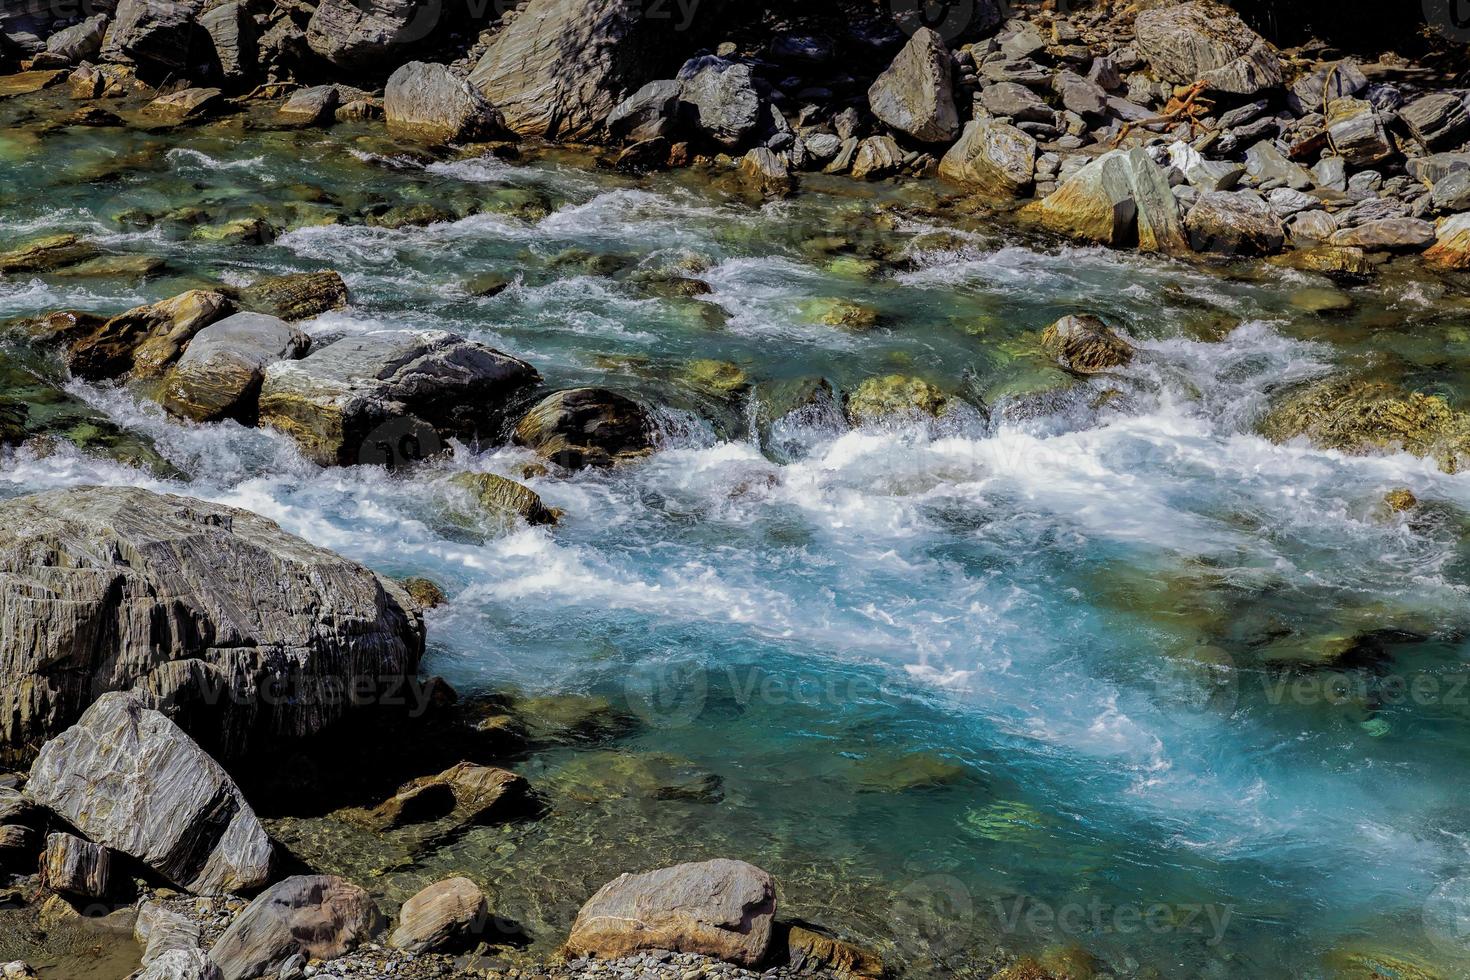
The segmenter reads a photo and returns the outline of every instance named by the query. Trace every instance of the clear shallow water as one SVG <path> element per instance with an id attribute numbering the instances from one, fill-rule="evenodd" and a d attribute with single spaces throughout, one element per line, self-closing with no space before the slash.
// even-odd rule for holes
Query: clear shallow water
<path id="1" fill-rule="evenodd" d="M 515 472 L 531 458 L 515 449 L 469 450 L 407 473 L 318 469 L 272 432 L 177 423 L 128 392 L 74 384 L 72 391 L 155 442 L 187 478 L 164 480 L 75 453 L 6 456 L 0 493 L 96 482 L 137 484 L 243 506 L 389 575 L 428 575 L 453 598 L 430 616 L 430 669 L 464 690 L 600 695 L 637 724 L 613 744 L 541 752 L 521 767 L 554 805 L 539 823 L 475 831 L 449 848 L 390 859 L 344 830 L 324 857 L 378 882 L 390 903 L 437 873 L 470 872 L 542 950 L 557 944 L 581 900 L 617 872 L 719 854 L 751 859 L 779 875 L 785 909 L 876 945 L 917 973 L 977 969 L 997 944 L 1023 953 L 1081 944 L 1121 974 L 1176 976 L 1355 976 L 1354 952 L 1396 956 L 1453 977 L 1467 975 L 1456 904 L 1467 857 L 1466 513 L 1470 484 L 1409 456 L 1363 459 L 1268 443 L 1251 432 L 1272 388 L 1347 367 L 1459 396 L 1469 346 L 1458 285 L 1384 274 L 1347 313 L 1323 318 L 1292 303 L 1325 281 L 1279 270 L 1213 270 L 1016 239 L 995 222 L 955 214 L 930 187 L 865 191 L 840 182 L 795 201 L 760 206 L 716 193 L 689 175 L 635 181 L 573 161 L 428 160 L 369 132 L 251 133 L 227 123 L 179 137 L 13 127 L 0 134 L 0 238 L 75 228 L 118 248 L 167 257 L 169 274 L 144 283 L 41 277 L 0 278 L 0 318 L 66 307 L 113 311 L 213 278 L 243 283 L 263 273 L 334 267 L 348 280 L 353 306 L 304 325 L 317 338 L 407 326 L 451 329 L 532 360 L 553 385 L 592 382 L 630 389 L 663 406 L 663 449 L 639 464 L 529 484 L 568 515 L 562 526 L 476 541 L 446 522 L 455 470 Z M 858 432 L 819 424 L 793 434 L 805 454 L 774 463 L 754 443 L 749 405 L 725 403 L 676 382 L 692 358 L 732 360 L 755 382 L 820 375 L 847 391 L 871 374 L 912 373 L 995 411 Z M 1006 397 L 1055 379 L 1035 359 L 1035 333 L 1060 314 L 1093 311 L 1124 329 L 1143 351 L 1130 367 L 1036 403 Z M 290 231 L 268 247 L 218 247 L 113 220 L 128 209 L 167 211 L 187 204 L 224 219 L 263 209 Z M 407 201 L 471 215 L 421 228 L 310 225 L 322 213 Z M 1371 632 L 1379 655 L 1362 668 L 1293 672 L 1274 665 L 1322 639 Z M 856 301 L 879 312 L 880 328 L 855 334 L 818 322 L 812 299 Z M 645 281 L 665 267 L 693 268 L 711 294 L 672 299 Z M 718 777 L 719 793 L 659 793 L 671 770 Z M 1428 516 L 1387 516 L 1379 501 L 1390 488 L 1411 487 Z M 472 295 L 481 273 L 516 281 L 494 298 Z"/>

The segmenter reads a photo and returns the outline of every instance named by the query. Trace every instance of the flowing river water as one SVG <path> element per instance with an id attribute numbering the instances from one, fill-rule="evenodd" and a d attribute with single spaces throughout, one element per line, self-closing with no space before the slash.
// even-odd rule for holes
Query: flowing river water
<path id="1" fill-rule="evenodd" d="M 0 238 L 67 230 L 169 262 L 157 279 L 0 277 L 0 319 L 67 307 L 111 313 L 206 282 L 331 267 L 348 281 L 351 306 L 302 325 L 317 340 L 393 328 L 446 328 L 530 360 L 553 387 L 592 382 L 637 393 L 659 408 L 660 450 L 646 460 L 527 483 L 566 515 L 560 526 L 483 536 L 449 520 L 456 471 L 519 472 L 533 458 L 514 447 L 467 448 L 413 468 L 320 469 L 273 431 L 177 422 L 131 391 L 72 383 L 69 390 L 154 443 L 181 475 L 163 476 L 76 451 L 8 451 L 0 463 L 0 494 L 93 483 L 138 485 L 244 507 L 383 573 L 439 581 L 451 600 L 429 614 L 428 670 L 464 691 L 582 699 L 626 720 L 607 741 L 544 749 L 517 765 L 552 803 L 541 821 L 475 830 L 446 847 L 399 856 L 330 819 L 273 828 L 304 855 L 367 883 L 390 905 L 449 871 L 474 876 L 541 955 L 555 948 L 583 899 L 617 873 L 719 855 L 750 859 L 778 876 L 783 909 L 875 946 L 917 976 L 977 971 L 997 946 L 1024 954 L 1084 946 L 1117 975 L 1201 977 L 1465 976 L 1470 833 L 1466 648 L 1470 481 L 1407 455 L 1360 458 L 1266 441 L 1252 431 L 1273 390 L 1335 371 L 1369 372 L 1454 398 L 1469 391 L 1470 337 L 1460 285 L 1395 268 L 1347 293 L 1316 277 L 1258 264 L 1220 269 L 1023 238 L 996 219 L 965 216 L 937 185 L 869 187 L 813 179 L 799 198 L 764 205 L 729 195 L 693 174 L 632 178 L 551 154 L 524 161 L 414 153 L 369 128 L 303 132 L 252 131 L 238 120 L 171 134 L 43 127 L 13 114 L 0 134 Z M 944 418 L 854 429 L 820 407 L 763 432 L 761 398 L 784 381 L 825 376 L 839 392 L 893 372 L 923 377 L 958 399 Z M 1067 312 L 1097 313 L 1140 348 L 1128 367 L 1075 383 L 1038 357 L 1037 332 Z M 191 239 L 181 222 L 138 227 L 117 218 L 187 207 L 218 220 L 263 213 L 288 230 L 271 245 L 214 245 Z M 468 216 L 400 229 L 318 222 L 375 204 L 421 204 Z M 756 388 L 728 399 L 682 380 L 698 358 L 735 363 Z M 822 322 L 842 302 L 878 313 L 878 326 L 857 332 Z M 666 269 L 692 270 L 712 291 L 687 297 L 656 288 Z M 1369 650 L 1347 665 L 1316 669 L 1314 651 L 1351 639 Z M 1413 490 L 1421 508 L 1395 515 L 1381 501 L 1395 487 Z M 512 283 L 494 296 L 476 296 L 487 275 Z"/>

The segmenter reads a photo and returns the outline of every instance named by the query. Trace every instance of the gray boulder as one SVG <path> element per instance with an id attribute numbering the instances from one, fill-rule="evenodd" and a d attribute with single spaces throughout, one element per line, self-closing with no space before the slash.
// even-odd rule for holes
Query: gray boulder
<path id="1" fill-rule="evenodd" d="M 1466 110 L 1464 96 L 1448 93 L 1434 93 L 1420 98 L 1402 108 L 1398 114 L 1419 142 L 1428 150 L 1434 151 L 1456 146 L 1470 136 L 1470 116 Z"/>
<path id="2" fill-rule="evenodd" d="M 384 115 L 390 132 L 437 142 L 461 142 L 488 138 L 503 131 L 504 122 L 497 111 L 472 84 L 454 75 L 443 65 L 412 61 L 396 70 L 388 80 L 384 96 Z"/>
<path id="3" fill-rule="evenodd" d="M 320 0 L 307 24 L 306 40 L 312 51 L 335 66 L 346 68 L 364 68 L 382 66 L 384 58 L 406 45 L 426 38 L 438 24 L 440 13 L 439 4 L 421 4 L 411 0 Z"/>
<path id="4" fill-rule="evenodd" d="M 308 456 L 324 465 L 348 465 L 360 462 L 397 462 L 402 457 L 415 458 L 408 444 L 434 442 L 443 435 L 472 435 L 495 421 L 509 397 L 540 380 L 531 365 L 481 344 L 441 331 L 391 331 L 345 338 L 317 350 L 302 360 L 278 362 L 267 367 L 259 402 L 259 420 L 292 436 Z"/>
<path id="5" fill-rule="evenodd" d="M 215 895 L 263 887 L 269 880 L 273 862 L 273 844 L 231 778 L 181 728 L 147 704 L 149 699 L 135 692 L 103 694 L 74 727 L 44 745 L 32 768 L 25 794 L 102 845 L 134 858 L 175 885 L 197 894 Z"/>
<path id="6" fill-rule="evenodd" d="M 102 50 L 103 41 L 110 18 L 105 14 L 99 13 L 87 18 L 80 23 L 57 32 L 47 39 L 46 51 L 73 64 L 96 59 Z"/>
<path id="7" fill-rule="evenodd" d="M 159 903 L 150 901 L 143 904 L 139 910 L 134 929 L 134 938 L 143 949 L 142 962 L 146 967 L 169 952 L 197 950 L 201 947 L 201 929 L 199 925 L 184 915 L 169 910 Z"/>
<path id="8" fill-rule="evenodd" d="M 1052 124 L 1056 118 L 1056 112 L 1028 87 L 1017 82 L 998 82 L 982 89 L 979 94 L 980 104 L 992 115 L 998 117 L 1008 117 L 1018 122 L 1028 121 Z"/>
<path id="9" fill-rule="evenodd" d="M 674 78 L 649 82 L 618 105 L 607 119 L 606 125 L 609 135 L 615 139 L 633 143 L 655 138 L 672 136 L 676 127 L 679 102 L 683 84 Z"/>
<path id="10" fill-rule="evenodd" d="M 170 413 L 201 422 L 232 418 L 246 422 L 253 421 L 266 366 L 282 359 L 296 359 L 304 355 L 311 342 L 304 333 L 282 320 L 265 314 L 238 313 L 199 331 L 166 379 L 161 402 Z"/>
<path id="11" fill-rule="evenodd" d="M 198 19 L 199 24 L 209 36 L 217 63 L 224 78 L 232 82 L 241 82 L 255 70 L 258 60 L 256 25 L 245 0 L 208 0 Z"/>
<path id="12" fill-rule="evenodd" d="M 868 90 L 870 109 L 878 119 L 890 128 L 927 143 L 949 142 L 959 133 L 960 123 L 954 97 L 951 56 L 940 34 L 926 27 L 916 31 L 888 69 L 881 74 Z"/>
<path id="13" fill-rule="evenodd" d="M 1061 101 L 1066 109 L 1086 119 L 1096 121 L 1106 118 L 1109 110 L 1109 96 L 1099 85 L 1073 72 L 1065 71 L 1058 72 L 1053 81 L 1053 90 Z"/>
<path id="14" fill-rule="evenodd" d="M 134 980 L 222 980 L 220 970 L 210 958 L 200 949 L 181 949 L 168 951 L 146 965 L 140 973 L 136 974 Z"/>
<path id="15" fill-rule="evenodd" d="M 977 121 L 967 124 L 961 137 L 942 158 L 939 165 L 939 175 L 946 180 L 972 188 L 980 194 L 997 199 L 1013 199 L 1028 194 L 1033 184 L 1037 147 L 1036 139 L 1012 126 L 996 122 Z"/>
<path id="16" fill-rule="evenodd" d="M 138 489 L 101 487 L 50 491 L 0 502 L 0 756 L 29 759 L 28 747 L 65 728 L 102 694 L 139 687 L 155 695 L 197 739 L 222 756 L 240 756 L 260 742 L 315 733 L 347 713 L 350 684 L 368 677 L 394 683 L 413 676 L 423 649 L 423 623 L 417 607 L 398 586 L 357 565 L 284 532 L 274 523 L 247 511 Z"/>
<path id="17" fill-rule="evenodd" d="M 1139 13 L 1135 21 L 1136 47 L 1159 79 L 1184 86 L 1202 80 L 1209 90 L 1239 95 L 1252 95 L 1282 85 L 1281 61 L 1275 48 L 1253 31 L 1230 9 L 1197 0 L 1185 3 L 1156 7 Z"/>
<path id="18" fill-rule="evenodd" d="M 1203 192 L 1186 217 L 1185 223 L 1192 247 L 1197 251 L 1236 255 L 1269 255 L 1280 251 L 1285 241 L 1285 229 L 1280 219 L 1265 200 L 1253 192 Z"/>
<path id="19" fill-rule="evenodd" d="M 1340 230 L 1331 237 L 1330 244 L 1338 246 L 1358 247 L 1368 251 L 1421 251 L 1436 243 L 1436 226 L 1429 221 L 1408 217 L 1389 217 L 1365 222 L 1355 227 Z"/>
<path id="20" fill-rule="evenodd" d="M 115 18 L 106 33 L 101 51 L 103 61 L 138 64 L 140 68 L 156 71 L 183 72 L 190 66 L 194 51 L 196 20 L 203 7 L 203 0 L 119 0 Z"/>
<path id="21" fill-rule="evenodd" d="M 688 61 L 677 74 L 681 84 L 680 103 L 682 111 L 687 112 L 691 122 L 704 137 L 728 149 L 738 148 L 758 131 L 762 122 L 762 101 L 755 88 L 750 66 L 731 62 L 710 54 Z"/>
<path id="22" fill-rule="evenodd" d="M 333 85 L 321 85 L 295 90 L 279 110 L 277 116 L 281 122 L 295 126 L 317 126 L 333 122 L 340 100 L 339 90 Z"/>
<path id="23" fill-rule="evenodd" d="M 209 953 L 225 980 L 248 980 L 275 975 L 289 958 L 299 955 L 312 960 L 330 960 L 342 956 L 368 940 L 382 928 L 383 919 L 373 900 L 363 889 L 343 879 L 326 875 L 289 877 L 261 894 L 237 917 Z"/>
<path id="24" fill-rule="evenodd" d="M 891 136 L 883 135 L 868 137 L 860 142 L 852 159 L 851 174 L 856 180 L 877 180 L 896 175 L 903 165 L 904 153 Z"/>
<path id="25" fill-rule="evenodd" d="M 1354 98 L 1335 99 L 1329 104 L 1326 120 L 1327 130 L 1331 144 L 1340 156 L 1355 167 L 1365 167 L 1381 162 L 1393 154 L 1394 147 L 1388 136 L 1382 120 L 1371 102 Z"/>

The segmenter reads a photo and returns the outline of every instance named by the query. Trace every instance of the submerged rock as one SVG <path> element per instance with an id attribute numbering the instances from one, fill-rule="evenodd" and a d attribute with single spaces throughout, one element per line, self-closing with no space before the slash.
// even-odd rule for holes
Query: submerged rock
<path id="1" fill-rule="evenodd" d="M 509 527 L 521 521 L 534 526 L 555 525 L 560 517 L 560 511 L 545 506 L 539 495 L 528 487 L 493 473 L 460 472 L 451 477 L 451 483 L 470 491 L 481 510 L 501 525 Z"/>
<path id="2" fill-rule="evenodd" d="M 384 918 L 367 892 L 342 878 L 326 875 L 289 877 L 261 894 L 236 918 L 210 951 L 210 957 L 219 967 L 225 980 L 247 980 L 276 973 L 293 956 L 328 961 L 349 953 L 381 930 Z"/>
<path id="3" fill-rule="evenodd" d="M 246 511 L 130 488 L 83 488 L 45 492 L 0 503 L 0 599 L 7 622 L 0 638 L 0 755 L 26 756 L 28 745 L 69 725 L 99 694 L 140 687 L 157 696 L 198 740 L 224 756 L 239 756 L 262 741 L 314 734 L 352 708 L 355 682 L 398 683 L 413 675 L 423 648 L 423 623 L 417 608 L 400 588 L 353 563 L 285 533 L 276 524 Z"/>
<path id="4" fill-rule="evenodd" d="M 515 426 L 514 441 L 533 450 L 543 457 L 571 469 L 580 469 L 587 466 L 607 466 L 619 460 L 642 455 L 653 448 L 653 431 L 651 419 L 640 404 L 612 390 L 596 388 L 579 388 L 554 393 L 535 405 Z"/>
<path id="5" fill-rule="evenodd" d="M 68 821 L 97 843 L 134 858 L 175 885 L 200 895 L 255 889 L 268 883 L 274 856 L 271 841 L 229 775 L 173 722 L 148 706 L 148 698 L 135 693 L 106 693 L 84 713 L 77 725 L 45 744 L 34 763 L 26 789 L 27 796 Z"/>
<path id="6" fill-rule="evenodd" d="M 1088 315 L 1068 315 L 1046 327 L 1041 336 L 1042 351 L 1055 358 L 1062 367 L 1079 374 L 1093 374 L 1130 364 L 1135 349 L 1098 318 Z"/>
<path id="7" fill-rule="evenodd" d="M 461 142 L 490 138 L 504 129 L 503 119 L 492 104 L 470 82 L 454 75 L 444 65 L 412 62 L 399 68 L 388 80 L 384 96 L 384 115 L 390 132 L 432 141 Z"/>
<path id="8" fill-rule="evenodd" d="M 917 415 L 940 417 L 950 408 L 950 397 L 929 382 L 913 377 L 896 374 L 865 379 L 846 399 L 846 412 L 853 425 L 867 424 Z"/>
<path id="9" fill-rule="evenodd" d="M 875 953 L 839 939 L 831 934 L 813 927 L 790 925 L 784 927 L 785 935 L 786 959 L 791 968 L 799 972 L 830 970 L 842 977 L 857 978 L 861 980 L 881 980 L 886 975 L 883 960 Z"/>
<path id="10" fill-rule="evenodd" d="M 891 66 L 881 74 L 868 91 L 869 106 L 874 115 L 888 127 L 926 143 L 947 143 L 955 138 L 960 125 L 953 92 L 951 56 L 941 36 L 935 30 L 925 27 L 915 31 Z"/>
<path id="11" fill-rule="evenodd" d="M 433 884 L 415 895 L 404 904 L 400 914 L 400 923 L 389 939 L 390 946 L 418 954 L 442 951 L 470 940 L 484 930 L 489 921 L 489 908 L 484 893 L 469 878 L 457 877 Z"/>
<path id="12" fill-rule="evenodd" d="M 745 862 L 719 859 L 698 864 L 684 864 L 642 874 L 625 874 L 604 886 L 580 910 L 566 945 L 568 955 L 616 958 L 649 949 L 703 954 L 751 968 L 763 963 L 771 945 L 776 899 L 774 883 L 769 874 Z"/>
<path id="13" fill-rule="evenodd" d="M 763 382 L 756 387 L 753 394 L 756 434 L 763 452 L 774 461 L 784 463 L 800 458 L 814 442 L 846 430 L 847 423 L 841 403 L 830 382 L 824 378 L 808 377 L 777 381 Z"/>
<path id="14" fill-rule="evenodd" d="M 523 777 L 506 770 L 463 762 L 438 775 L 419 778 L 400 788 L 394 796 L 371 810 L 346 812 L 345 817 L 352 822 L 376 831 L 383 832 L 418 823 L 447 820 L 458 826 L 500 821 L 518 816 L 528 808 L 530 785 Z"/>
<path id="15" fill-rule="evenodd" d="M 161 402 L 170 413 L 202 423 L 231 418 L 250 424 L 256 416 L 258 396 L 267 365 L 277 361 L 302 357 L 311 342 L 305 334 L 279 318 L 255 313 L 237 313 L 200 331 L 166 378 Z"/>

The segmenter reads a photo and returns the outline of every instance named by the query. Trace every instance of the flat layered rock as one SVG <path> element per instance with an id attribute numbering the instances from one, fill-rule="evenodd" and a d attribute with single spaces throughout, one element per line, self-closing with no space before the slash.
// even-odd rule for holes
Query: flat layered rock
<path id="1" fill-rule="evenodd" d="M 13 274 L 51 271 L 91 259 L 100 254 L 101 250 L 97 245 L 74 234 L 57 234 L 34 239 L 0 254 L 0 273 Z"/>
<path id="2" fill-rule="evenodd" d="M 268 314 L 289 321 L 305 320 L 346 306 L 349 298 L 346 285 L 340 274 L 334 271 L 322 271 L 263 278 L 236 291 L 235 296 L 240 308 L 247 311 Z"/>
<path id="3" fill-rule="evenodd" d="M 181 122 L 202 119 L 218 111 L 223 107 L 223 99 L 222 90 L 215 88 L 190 88 L 155 99 L 144 108 L 149 113 L 171 122 Z"/>

